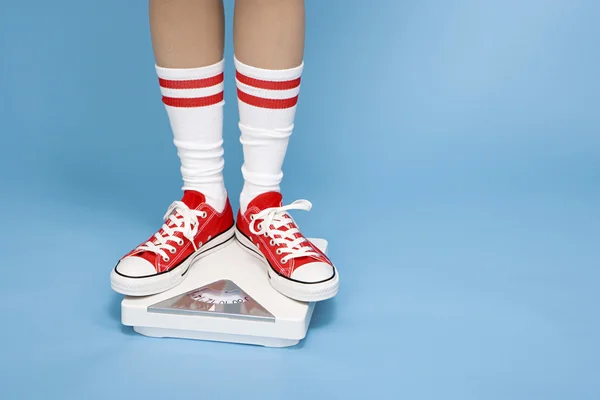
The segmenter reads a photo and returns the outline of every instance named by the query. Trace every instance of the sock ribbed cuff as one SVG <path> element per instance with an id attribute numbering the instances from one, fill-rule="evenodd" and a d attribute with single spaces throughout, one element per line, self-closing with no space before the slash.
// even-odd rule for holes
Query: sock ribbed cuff
<path id="1" fill-rule="evenodd" d="M 193 68 L 167 68 L 156 66 L 156 69 L 159 80 L 163 103 L 168 106 L 182 108 L 187 108 L 204 107 L 218 104 L 223 106 L 224 92 L 224 59 L 219 62 L 208 66 Z"/>

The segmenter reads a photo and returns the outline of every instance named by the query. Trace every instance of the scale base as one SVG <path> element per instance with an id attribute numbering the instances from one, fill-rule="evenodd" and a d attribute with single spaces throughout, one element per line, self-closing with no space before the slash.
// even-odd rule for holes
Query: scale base
<path id="1" fill-rule="evenodd" d="M 188 331 L 173 329 L 152 328 L 144 327 L 133 327 L 134 331 L 145 336 L 160 338 L 177 338 L 199 340 L 225 342 L 258 345 L 266 347 L 287 347 L 297 345 L 300 340 L 266 337 L 251 336 L 240 334 L 227 334 L 210 332 L 192 331 Z"/>
<path id="2" fill-rule="evenodd" d="M 124 325 L 132 326 L 135 331 L 146 336 L 190 339 L 251 344 L 269 347 L 286 347 L 298 344 L 306 335 L 315 304 L 297 301 L 284 296 L 271 287 L 267 275 L 267 266 L 249 254 L 234 240 L 218 251 L 194 262 L 188 272 L 189 276 L 177 287 L 156 295 L 141 297 L 126 296 L 122 302 L 122 321 Z M 323 251 L 327 252 L 327 241 L 320 239 L 309 239 Z"/>

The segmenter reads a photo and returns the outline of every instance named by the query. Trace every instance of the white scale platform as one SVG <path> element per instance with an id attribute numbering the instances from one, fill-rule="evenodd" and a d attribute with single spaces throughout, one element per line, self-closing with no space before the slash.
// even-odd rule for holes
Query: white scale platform
<path id="1" fill-rule="evenodd" d="M 270 286 L 265 265 L 242 249 L 235 239 L 218 251 L 196 261 L 187 272 L 189 276 L 179 286 L 157 295 L 142 297 L 125 297 L 122 302 L 122 324 L 133 327 L 136 332 L 146 336 L 194 339 L 251 344 L 273 347 L 283 347 L 295 345 L 305 337 L 315 304 L 296 301 L 281 294 Z M 328 241 L 321 239 L 309 239 L 326 254 Z"/>

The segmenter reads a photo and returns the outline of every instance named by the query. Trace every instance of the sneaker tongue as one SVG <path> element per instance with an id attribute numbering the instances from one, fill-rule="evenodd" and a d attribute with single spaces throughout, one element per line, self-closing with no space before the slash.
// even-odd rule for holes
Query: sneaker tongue
<path id="1" fill-rule="evenodd" d="M 190 190 L 186 190 L 181 201 L 187 205 L 191 209 L 196 209 L 203 203 L 205 203 L 205 196 L 201 193 L 196 191 Z M 152 252 L 147 251 L 143 251 L 134 255 L 142 258 L 152 263 L 153 263 L 158 255 Z M 172 227 L 181 223 L 174 223 L 169 220 L 165 223 L 171 227 Z M 160 235 L 165 236 L 165 232 L 161 226 L 158 232 Z M 154 236 L 148 240 L 154 242 L 155 240 Z"/>
<path id="2" fill-rule="evenodd" d="M 194 209 L 198 208 L 201 204 L 206 202 L 206 200 L 205 196 L 201 193 L 196 191 L 190 190 L 186 190 L 182 199 L 182 202 L 186 204 L 190 209 Z"/>
<path id="3" fill-rule="evenodd" d="M 249 203 L 248 208 L 255 206 L 260 210 L 263 210 L 267 208 L 280 207 L 282 206 L 282 194 L 278 192 L 268 192 L 258 196 Z M 275 237 L 283 237 L 281 234 L 292 228 L 297 228 L 294 222 L 290 221 L 290 222 L 275 229 L 274 225 L 271 225 L 271 229 L 281 232 L 279 233 L 275 233 Z M 286 237 L 286 240 L 291 243 L 295 239 L 302 237 L 301 232 L 296 232 L 290 237 Z M 289 214 L 286 212 L 280 216 L 291 218 Z M 306 241 L 299 246 L 306 245 Z"/>
<path id="4" fill-rule="evenodd" d="M 263 210 L 267 208 L 280 207 L 282 206 L 282 194 L 278 192 L 267 192 L 260 195 L 255 198 L 249 203 L 248 208 L 250 208 L 254 206 L 258 208 L 259 210 Z"/>

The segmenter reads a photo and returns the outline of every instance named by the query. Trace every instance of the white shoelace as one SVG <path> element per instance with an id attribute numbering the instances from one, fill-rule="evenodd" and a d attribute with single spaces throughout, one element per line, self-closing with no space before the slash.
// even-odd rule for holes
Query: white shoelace
<path id="1" fill-rule="evenodd" d="M 300 232 L 297 228 L 279 229 L 292 223 L 295 225 L 294 221 L 285 211 L 294 209 L 310 211 L 312 204 L 307 200 L 297 200 L 289 205 L 280 207 L 267 208 L 256 214 L 251 215 L 250 231 L 256 235 L 262 235 L 272 238 L 270 242 L 271 246 L 278 245 L 276 252 L 278 255 L 287 254 L 280 260 L 283 265 L 290 259 L 308 256 L 318 256 L 308 240 L 302 236 L 295 238 L 295 234 Z M 262 220 L 262 222 L 256 224 L 257 220 Z"/>
<path id="2" fill-rule="evenodd" d="M 167 251 L 172 254 L 176 254 L 176 248 L 167 242 L 171 241 L 175 241 L 179 247 L 184 244 L 184 240 L 174 234 L 180 231 L 183 236 L 191 242 L 196 252 L 198 248 L 193 240 L 198 231 L 199 222 L 197 217 L 206 218 L 207 213 L 203 211 L 192 210 L 184 203 L 180 201 L 175 201 L 168 209 L 164 217 L 165 223 L 162 227 L 162 231 L 167 235 L 163 236 L 159 230 L 154 236 L 154 240 L 146 242 L 145 244 L 138 247 L 138 250 L 151 252 L 161 256 L 164 262 L 170 261 L 170 257 L 166 253 Z M 201 242 L 198 246 L 202 246 Z"/>

